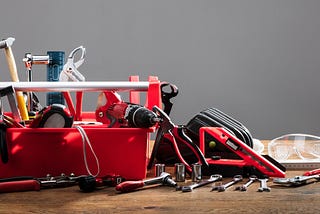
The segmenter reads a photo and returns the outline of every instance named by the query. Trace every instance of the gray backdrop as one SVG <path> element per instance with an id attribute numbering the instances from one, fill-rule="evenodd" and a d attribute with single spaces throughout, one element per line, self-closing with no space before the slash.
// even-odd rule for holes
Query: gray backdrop
<path id="1" fill-rule="evenodd" d="M 87 80 L 124 81 L 131 75 L 139 75 L 143 81 L 150 75 L 158 76 L 160 80 L 172 82 L 179 87 L 180 93 L 174 100 L 174 108 L 171 115 L 172 120 L 178 124 L 184 124 L 190 120 L 194 114 L 208 107 L 216 107 L 237 119 L 250 129 L 254 137 L 262 139 L 270 139 L 283 134 L 299 132 L 319 135 L 320 71 L 320 0 L 198 0 L 163 0 L 159 1 L 145 0 L 68 0 L 36 0 L 23 1 L 12 0 L 0 2 L 0 38 L 6 38 L 11 36 L 16 38 L 13 48 L 21 80 L 26 80 L 25 69 L 22 60 L 25 53 L 44 54 L 49 50 L 62 50 L 68 53 L 77 46 L 84 45 L 88 51 L 85 63 L 78 69 L 86 76 Z M 0 58 L 1 81 L 9 81 L 10 78 L 3 51 Z M 46 80 L 46 67 L 34 65 L 34 80 Z M 96 96 L 90 96 L 85 98 L 85 110 L 94 110 Z"/>

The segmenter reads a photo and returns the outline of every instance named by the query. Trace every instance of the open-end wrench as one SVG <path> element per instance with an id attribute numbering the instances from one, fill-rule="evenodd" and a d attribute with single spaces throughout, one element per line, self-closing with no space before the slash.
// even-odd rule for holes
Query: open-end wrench
<path id="1" fill-rule="evenodd" d="M 235 190 L 243 191 L 247 191 L 248 187 L 258 179 L 257 176 L 253 175 L 249 177 L 249 181 L 241 186 L 236 187 Z"/>
<path id="2" fill-rule="evenodd" d="M 241 175 L 237 175 L 233 177 L 233 180 L 223 185 L 216 186 L 212 187 L 212 191 L 217 190 L 219 192 L 225 191 L 226 189 L 235 184 L 243 180 L 243 177 Z"/>
<path id="3" fill-rule="evenodd" d="M 268 179 L 266 178 L 262 179 L 259 179 L 260 183 L 260 188 L 259 186 L 258 192 L 265 192 L 263 191 L 267 192 L 270 192 L 271 190 L 272 189 L 268 187 L 267 184 Z"/>
<path id="4" fill-rule="evenodd" d="M 211 183 L 218 181 L 222 179 L 222 175 L 218 174 L 214 174 L 216 175 L 211 175 L 209 179 L 201 181 L 202 182 L 195 183 L 191 185 L 187 186 L 182 186 L 181 188 L 177 188 L 177 190 L 182 190 L 182 192 L 190 192 L 194 189 L 199 187 L 204 186 Z"/>

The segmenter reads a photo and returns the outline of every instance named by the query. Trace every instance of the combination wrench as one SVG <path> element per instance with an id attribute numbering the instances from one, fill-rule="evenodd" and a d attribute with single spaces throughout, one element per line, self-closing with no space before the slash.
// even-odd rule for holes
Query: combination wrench
<path id="1" fill-rule="evenodd" d="M 263 191 L 267 192 L 270 192 L 271 190 L 272 189 L 268 187 L 267 184 L 268 179 L 266 178 L 262 179 L 259 179 L 260 183 L 260 188 L 259 186 L 258 192 L 265 192 Z"/>
<path id="2" fill-rule="evenodd" d="M 182 190 L 182 192 L 190 192 L 194 189 L 199 187 L 204 186 L 211 183 L 218 181 L 222 179 L 222 175 L 218 174 L 214 174 L 216 175 L 211 175 L 209 179 L 201 181 L 202 182 L 195 183 L 191 185 L 187 186 L 178 187 L 177 190 Z"/>
<path id="3" fill-rule="evenodd" d="M 241 186 L 236 187 L 235 190 L 243 191 L 247 191 L 248 187 L 257 180 L 258 180 L 257 176 L 253 175 L 249 177 L 249 181 Z"/>
<path id="4" fill-rule="evenodd" d="M 218 192 L 222 192 L 224 191 L 231 186 L 243 180 L 243 177 L 241 175 L 237 175 L 235 176 L 234 176 L 232 181 L 227 183 L 226 184 L 212 187 L 212 191 L 217 190 Z"/>

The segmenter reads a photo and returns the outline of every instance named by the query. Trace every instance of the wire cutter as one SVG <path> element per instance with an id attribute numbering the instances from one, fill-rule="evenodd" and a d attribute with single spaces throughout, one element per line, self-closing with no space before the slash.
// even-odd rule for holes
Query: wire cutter
<path id="1" fill-rule="evenodd" d="M 59 77 L 59 81 L 66 81 L 81 82 L 85 81 L 85 77 L 78 71 L 78 69 L 83 63 L 85 59 L 86 49 L 82 46 L 80 46 L 76 48 L 69 54 L 67 61 L 62 70 Z M 69 92 L 62 92 L 69 108 L 72 115 L 74 116 L 75 120 L 79 121 L 81 120 L 82 106 L 83 91 L 79 91 L 77 92 L 76 93 L 76 109 L 75 111 L 71 96 Z M 79 60 L 75 62 L 74 58 L 77 52 L 78 52 L 81 51 L 81 56 Z"/>
<path id="2" fill-rule="evenodd" d="M 168 115 L 170 114 L 173 104 L 170 100 L 172 99 L 170 98 L 176 97 L 178 93 L 178 89 L 176 85 L 166 82 L 161 82 L 160 89 L 161 89 L 161 93 L 162 101 L 164 105 L 164 112 Z M 170 92 L 166 90 L 167 86 L 171 87 L 170 88 Z"/>
<path id="3" fill-rule="evenodd" d="M 205 167 L 209 166 L 203 154 L 197 145 L 185 134 L 182 126 L 178 126 L 173 123 L 169 117 L 163 110 L 154 105 L 153 110 L 160 118 L 159 127 L 156 137 L 152 153 L 151 154 L 150 159 L 148 164 L 148 168 L 151 169 L 154 160 L 160 144 L 163 138 L 167 138 L 171 143 L 177 156 L 182 163 L 186 166 L 186 171 L 191 174 L 192 170 L 190 165 L 185 161 L 179 150 L 177 141 L 180 143 L 184 144 L 189 147 L 196 156 L 200 163 Z"/>

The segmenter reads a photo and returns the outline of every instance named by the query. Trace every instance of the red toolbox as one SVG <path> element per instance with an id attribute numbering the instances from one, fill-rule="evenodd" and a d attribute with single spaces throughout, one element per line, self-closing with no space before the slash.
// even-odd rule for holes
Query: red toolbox
<path id="1" fill-rule="evenodd" d="M 106 124 L 101 125 L 83 125 L 82 127 L 91 143 L 92 151 L 87 144 L 84 144 L 80 133 L 77 128 L 7 128 L 6 137 L 8 149 L 8 162 L 3 164 L 0 160 L 0 178 L 20 176 L 25 176 L 44 177 L 48 174 L 55 176 L 62 173 L 79 175 L 88 174 L 86 167 L 85 161 L 87 161 L 87 166 L 93 175 L 98 171 L 97 163 L 94 157 L 94 152 L 97 158 L 100 168 L 100 172 L 98 176 L 115 175 L 119 175 L 128 180 L 136 180 L 146 178 L 147 164 L 149 157 L 149 147 L 150 133 L 155 132 L 156 127 L 146 128 L 108 128 Z M 146 102 L 145 107 L 151 109 L 154 105 L 161 106 L 161 102 L 160 83 L 157 77 L 149 77 L 146 89 L 124 89 L 130 93 L 130 102 L 139 104 L 140 100 L 140 91 L 146 91 Z M 91 120 L 94 118 L 94 112 L 82 112 L 82 121 Z M 138 81 L 138 77 L 132 77 L 129 82 Z M 23 90 L 19 86 L 17 82 L 16 90 Z"/>

